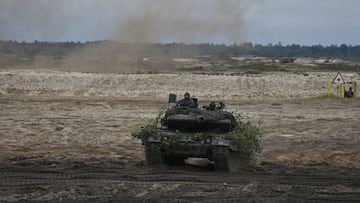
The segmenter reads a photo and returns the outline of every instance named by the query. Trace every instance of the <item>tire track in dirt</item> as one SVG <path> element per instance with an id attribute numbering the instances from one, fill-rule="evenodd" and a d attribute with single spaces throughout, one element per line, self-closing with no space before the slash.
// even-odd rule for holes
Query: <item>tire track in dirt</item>
<path id="1" fill-rule="evenodd" d="M 18 193 L 21 197 L 27 196 L 31 200 L 42 197 L 49 193 L 56 193 L 65 188 L 79 188 L 91 194 L 95 190 L 113 191 L 122 187 L 123 192 L 112 193 L 110 198 L 115 199 L 125 197 L 129 200 L 137 201 L 148 200 L 170 200 L 203 201 L 209 202 L 250 200 L 283 201 L 302 198 L 306 202 L 325 202 L 329 201 L 350 202 L 360 200 L 360 175 L 356 169 L 319 167 L 299 168 L 288 168 L 284 166 L 268 164 L 249 171 L 233 174 L 215 172 L 205 167 L 186 166 L 178 168 L 167 167 L 159 168 L 149 168 L 133 161 L 127 166 L 110 163 L 84 162 L 81 167 L 74 170 L 73 166 L 80 163 L 59 163 L 59 168 L 48 169 L 49 165 L 38 163 L 22 168 L 13 163 L 7 166 L 2 165 L 0 184 L 1 194 L 7 196 L 6 191 Z M 43 194 L 30 196 L 34 190 L 41 190 Z M 78 197 L 78 198 L 88 200 L 94 199 L 91 195 Z M 110 196 L 96 197 L 105 200 Z M 108 165 L 102 169 L 101 164 Z"/>

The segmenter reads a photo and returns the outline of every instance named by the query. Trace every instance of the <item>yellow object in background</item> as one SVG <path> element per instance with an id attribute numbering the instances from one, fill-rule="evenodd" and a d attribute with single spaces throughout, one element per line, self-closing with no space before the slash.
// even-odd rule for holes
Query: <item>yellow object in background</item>
<path id="1" fill-rule="evenodd" d="M 331 95 L 331 89 L 332 85 L 331 80 L 328 80 L 327 92 L 327 96 L 330 97 Z"/>
<path id="2" fill-rule="evenodd" d="M 354 96 L 358 95 L 357 94 L 357 88 L 358 90 L 357 86 L 357 82 L 355 80 L 353 84 L 353 88 Z"/>
<path id="3" fill-rule="evenodd" d="M 344 97 L 344 87 L 345 89 L 344 85 L 345 84 L 340 84 L 339 97 Z"/>

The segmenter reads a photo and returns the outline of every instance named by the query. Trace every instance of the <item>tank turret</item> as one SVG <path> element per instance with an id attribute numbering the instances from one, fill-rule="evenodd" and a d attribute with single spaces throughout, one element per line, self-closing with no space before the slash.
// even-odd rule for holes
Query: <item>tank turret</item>
<path id="1" fill-rule="evenodd" d="M 184 160 L 190 157 L 205 158 L 213 162 L 215 170 L 226 170 L 231 172 L 235 172 L 243 165 L 238 157 L 241 157 L 241 146 L 237 139 L 233 139 L 232 135 L 234 128 L 238 125 L 236 120 L 232 113 L 224 111 L 225 105 L 223 102 L 216 103 L 212 102 L 207 106 L 200 108 L 196 98 L 191 98 L 189 93 L 185 93 L 182 100 L 176 102 L 176 95 L 172 94 L 169 95 L 169 107 L 161 121 L 161 127 L 152 131 L 148 129 L 145 130 L 142 139 L 145 149 L 145 155 L 147 163 L 154 166 L 163 164 L 172 165 L 184 164 Z"/>
<path id="2" fill-rule="evenodd" d="M 233 115 L 229 112 L 223 110 L 225 105 L 221 102 L 219 106 L 216 106 L 215 102 L 211 102 L 209 106 L 204 106 L 200 110 L 197 106 L 195 107 L 186 108 L 177 106 L 174 108 L 167 110 L 166 114 L 162 120 L 162 126 L 170 130 L 174 130 L 190 132 L 207 132 L 211 131 L 220 132 L 229 132 L 237 125 L 236 120 Z M 198 99 L 192 99 L 196 101 Z"/>

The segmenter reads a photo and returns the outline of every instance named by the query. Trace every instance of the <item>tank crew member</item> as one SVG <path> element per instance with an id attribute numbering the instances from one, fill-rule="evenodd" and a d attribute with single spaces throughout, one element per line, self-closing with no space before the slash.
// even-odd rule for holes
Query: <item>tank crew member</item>
<path id="1" fill-rule="evenodd" d="M 184 98 L 177 102 L 177 103 L 176 107 L 185 108 L 195 108 L 195 106 L 194 102 L 190 97 L 190 93 L 186 92 L 184 95 Z"/>
<path id="2" fill-rule="evenodd" d="M 221 102 L 218 103 L 221 105 L 216 108 L 219 110 L 221 110 L 225 108 L 225 103 L 221 101 Z"/>
<path id="3" fill-rule="evenodd" d="M 216 106 L 215 102 L 211 101 L 213 102 L 210 102 L 209 106 L 205 106 L 206 109 L 210 111 L 215 111 L 216 110 Z"/>
<path id="4" fill-rule="evenodd" d="M 350 86 L 348 91 L 345 91 L 344 96 L 346 98 L 352 98 L 354 95 L 354 91 L 353 93 L 352 86 L 351 88 Z"/>
<path id="5" fill-rule="evenodd" d="M 210 112 L 211 111 L 215 111 L 216 110 L 216 106 L 215 102 L 211 101 L 213 102 L 210 102 L 209 107 Z"/>

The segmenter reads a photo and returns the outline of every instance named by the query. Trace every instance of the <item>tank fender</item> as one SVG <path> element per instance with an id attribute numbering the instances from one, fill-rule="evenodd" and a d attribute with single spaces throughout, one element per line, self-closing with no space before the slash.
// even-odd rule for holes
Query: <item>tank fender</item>
<path id="1" fill-rule="evenodd" d="M 238 143 L 232 140 L 217 139 L 213 139 L 212 142 L 212 146 L 217 146 L 230 147 L 228 148 L 232 151 L 239 151 L 240 149 L 240 147 Z"/>
<path id="2" fill-rule="evenodd" d="M 147 138 L 147 142 L 154 143 L 161 143 L 161 136 L 150 136 Z"/>

